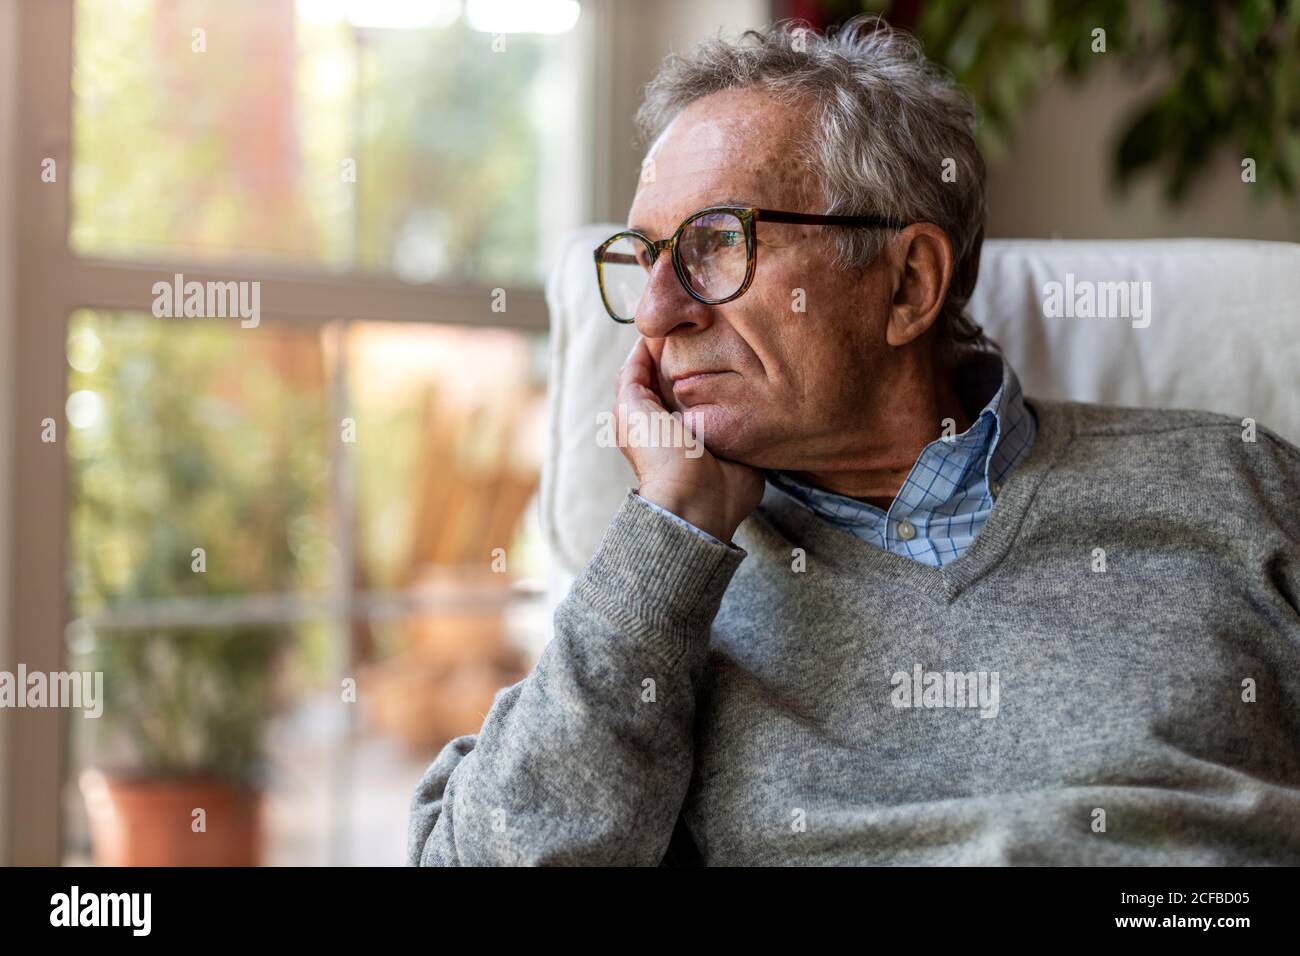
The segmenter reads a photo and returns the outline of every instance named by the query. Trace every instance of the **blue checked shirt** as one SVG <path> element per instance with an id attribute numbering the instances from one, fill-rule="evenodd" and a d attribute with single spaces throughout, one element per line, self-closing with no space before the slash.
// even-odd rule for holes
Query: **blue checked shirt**
<path id="1" fill-rule="evenodd" d="M 984 404 L 970 428 L 960 434 L 932 441 L 922 451 L 888 509 L 813 487 L 781 472 L 766 472 L 768 481 L 819 516 L 872 545 L 937 568 L 958 558 L 979 534 L 1007 477 L 1031 448 L 1038 427 L 1024 400 L 1019 380 L 1008 363 L 995 353 L 979 353 L 961 369 L 956 387 L 967 410 Z M 665 512 L 699 533 L 713 538 L 676 516 Z"/>

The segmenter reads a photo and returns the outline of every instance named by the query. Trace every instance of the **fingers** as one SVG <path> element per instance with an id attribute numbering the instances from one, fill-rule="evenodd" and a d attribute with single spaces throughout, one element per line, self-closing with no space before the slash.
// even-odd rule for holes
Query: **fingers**
<path id="1" fill-rule="evenodd" d="M 654 387 L 656 374 L 653 359 L 643 337 L 639 335 L 616 378 L 615 389 L 615 402 L 634 400 L 648 401 L 659 407 L 663 406 Z"/>

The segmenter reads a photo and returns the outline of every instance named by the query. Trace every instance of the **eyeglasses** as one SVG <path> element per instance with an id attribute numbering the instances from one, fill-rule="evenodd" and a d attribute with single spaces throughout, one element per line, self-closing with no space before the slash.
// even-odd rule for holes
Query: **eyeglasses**
<path id="1" fill-rule="evenodd" d="M 703 304 L 716 305 L 734 300 L 744 294 L 752 282 L 756 267 L 755 225 L 758 221 L 794 224 L 887 229 L 902 229 L 907 223 L 876 216 L 850 216 L 807 214 L 750 207 L 720 205 L 707 207 L 690 215 L 669 238 L 653 241 L 637 230 L 622 231 L 606 240 L 594 252 L 601 297 L 608 314 L 616 322 L 627 324 L 635 322 L 635 311 L 649 281 L 651 270 L 662 251 L 669 250 L 675 273 L 689 295 Z"/>

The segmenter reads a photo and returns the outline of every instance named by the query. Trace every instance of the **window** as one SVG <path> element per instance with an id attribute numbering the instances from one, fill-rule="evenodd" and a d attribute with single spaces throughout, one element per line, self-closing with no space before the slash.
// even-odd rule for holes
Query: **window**
<path id="1" fill-rule="evenodd" d="M 44 226 L 22 302 L 32 310 L 20 410 L 57 408 L 59 458 L 21 462 L 19 492 L 64 514 L 61 583 L 66 613 L 33 600 L 19 607 L 35 633 L 66 620 L 64 645 L 54 654 L 33 639 L 25 660 L 105 673 L 105 718 L 31 716 L 22 747 L 56 749 L 63 758 L 30 774 L 22 800 L 34 804 L 51 780 L 62 790 L 64 859 L 92 860 L 93 836 L 129 812 L 171 820 L 175 832 L 131 837 L 158 860 L 174 860 L 191 833 L 213 833 L 211 843 L 253 840 L 261 863 L 400 863 L 411 789 L 439 742 L 477 727 L 495 689 L 522 676 L 545 631 L 537 583 L 547 571 L 530 504 L 540 464 L 546 318 L 540 289 L 555 238 L 592 215 L 586 182 L 594 162 L 595 1 L 384 0 L 52 0 L 23 11 L 23 31 L 56 53 L 25 69 L 33 96 L 25 140 L 53 153 L 61 175 L 24 215 Z M 255 322 L 161 306 L 156 285 L 229 283 L 259 305 Z M 238 793 L 132 786 L 199 774 L 248 782 L 261 801 L 261 828 L 225 829 L 242 820 Z M 45 138 L 49 117 L 65 117 L 67 137 Z"/>

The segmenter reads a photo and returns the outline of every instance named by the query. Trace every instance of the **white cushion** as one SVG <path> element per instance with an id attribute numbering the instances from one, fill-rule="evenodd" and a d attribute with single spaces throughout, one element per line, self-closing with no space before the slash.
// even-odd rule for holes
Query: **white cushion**
<path id="1" fill-rule="evenodd" d="M 986 240 L 971 314 L 1002 347 L 1030 396 L 1145 407 L 1196 408 L 1252 418 L 1298 444 L 1300 436 L 1300 243 L 1184 239 L 1123 241 Z M 553 556 L 552 598 L 565 592 L 569 579 L 586 563 L 634 476 L 617 448 L 597 447 L 597 414 L 613 407 L 615 374 L 636 338 L 635 328 L 611 322 L 600 303 L 593 260 L 594 247 L 624 226 L 609 224 L 581 228 L 565 242 L 545 290 L 551 318 L 549 442 L 541 489 L 542 526 Z M 1150 324 L 1141 329 L 1129 318 L 1046 317 L 1044 289 L 1050 281 L 1065 284 L 1069 273 L 1077 290 L 1082 282 L 1151 282 Z"/>

